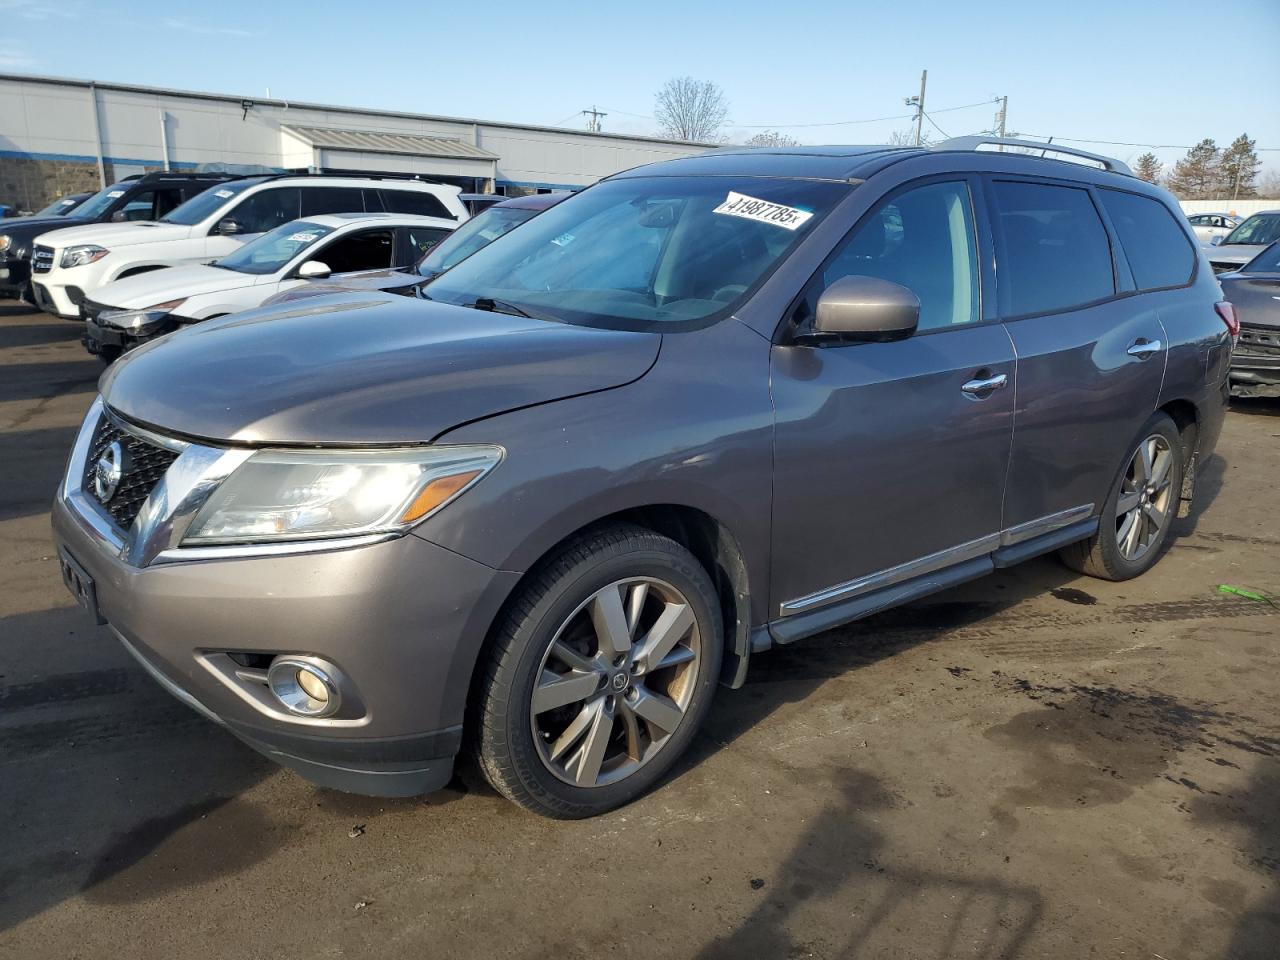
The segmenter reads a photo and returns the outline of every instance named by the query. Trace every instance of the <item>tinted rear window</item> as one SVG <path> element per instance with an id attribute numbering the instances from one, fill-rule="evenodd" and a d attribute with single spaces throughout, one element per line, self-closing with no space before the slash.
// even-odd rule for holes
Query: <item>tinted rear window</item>
<path id="1" fill-rule="evenodd" d="M 308 186 L 303 188 L 301 216 L 306 217 L 324 214 L 357 213 L 364 212 L 363 192 L 360 188 Z"/>
<path id="2" fill-rule="evenodd" d="M 1098 193 L 1111 221 L 1140 290 L 1147 290 L 1179 286 L 1189 283 L 1195 264 L 1195 253 L 1173 214 L 1160 201 L 1134 194 L 1104 189 Z"/>
<path id="3" fill-rule="evenodd" d="M 1016 181 L 997 181 L 992 184 L 999 225 L 998 292 L 1002 316 L 1017 316 L 1066 310 L 1113 296 L 1115 292 L 1110 247 L 1106 231 L 1086 189 Z"/>
<path id="4" fill-rule="evenodd" d="M 383 189 L 381 193 L 388 212 L 444 218 L 452 220 L 456 218 L 438 197 L 427 192 Z"/>

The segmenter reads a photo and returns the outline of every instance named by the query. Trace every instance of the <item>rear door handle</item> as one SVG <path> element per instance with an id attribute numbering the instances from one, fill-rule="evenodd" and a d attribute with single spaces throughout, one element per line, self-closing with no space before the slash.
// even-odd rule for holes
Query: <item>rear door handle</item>
<path id="1" fill-rule="evenodd" d="M 985 399 L 995 391 L 1006 386 L 1008 379 L 1006 373 L 993 376 L 970 380 L 962 385 L 961 391 L 972 399 Z"/>
<path id="2" fill-rule="evenodd" d="M 1163 343 L 1159 340 L 1148 340 L 1144 338 L 1140 338 L 1128 347 L 1127 354 L 1141 360 L 1145 360 L 1156 353 L 1160 352 L 1163 348 Z"/>

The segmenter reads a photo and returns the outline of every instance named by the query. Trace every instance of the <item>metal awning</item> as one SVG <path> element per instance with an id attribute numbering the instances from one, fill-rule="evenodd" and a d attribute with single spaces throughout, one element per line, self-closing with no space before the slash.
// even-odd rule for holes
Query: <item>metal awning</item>
<path id="1" fill-rule="evenodd" d="M 288 124 L 281 126 L 283 130 L 317 148 L 422 157 L 490 161 L 499 159 L 497 155 L 460 139 L 419 135 L 305 126 Z"/>

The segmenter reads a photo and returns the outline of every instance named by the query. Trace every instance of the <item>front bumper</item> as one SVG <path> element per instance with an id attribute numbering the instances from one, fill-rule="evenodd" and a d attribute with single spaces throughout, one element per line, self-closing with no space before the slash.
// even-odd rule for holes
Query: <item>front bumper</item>
<path id="1" fill-rule="evenodd" d="M 28 259 L 3 255 L 0 255 L 0 296 L 12 298 L 17 298 L 22 295 L 30 278 L 30 263 Z"/>
<path id="2" fill-rule="evenodd" d="M 357 547 L 316 552 L 154 562 L 140 567 L 125 560 L 117 543 L 103 533 L 101 516 L 87 516 L 90 507 L 61 491 L 53 506 L 54 539 L 91 580 L 98 613 L 133 656 L 170 692 L 272 759 L 322 786 L 379 796 L 415 795 L 445 785 L 461 742 L 462 722 L 475 659 L 489 627 L 518 575 L 497 571 L 411 535 Z M 352 685 L 360 712 L 342 719 L 289 717 L 264 691 L 216 664 L 229 662 L 226 653 L 258 655 L 300 654 L 321 657 L 338 667 Z"/>
<path id="3" fill-rule="evenodd" d="M 80 287 L 50 283 L 39 274 L 34 274 L 32 282 L 32 291 L 37 304 L 43 311 L 65 319 L 78 320 L 83 318 L 80 305 L 85 298 Z"/>

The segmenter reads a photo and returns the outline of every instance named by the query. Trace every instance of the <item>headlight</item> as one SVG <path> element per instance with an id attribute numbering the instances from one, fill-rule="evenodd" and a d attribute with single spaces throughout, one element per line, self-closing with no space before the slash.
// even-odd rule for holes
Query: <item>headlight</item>
<path id="1" fill-rule="evenodd" d="M 11 237 L 8 235 L 0 234 L 0 253 L 7 252 L 11 244 Z"/>
<path id="2" fill-rule="evenodd" d="M 309 451 L 263 450 L 250 457 L 217 488 L 194 519 L 182 543 L 187 546 L 342 537 L 405 530 L 460 495 L 501 461 L 504 452 L 499 447 L 458 445 L 396 450 L 350 451 L 314 450 Z"/>
<path id="3" fill-rule="evenodd" d="M 172 311 L 185 302 L 186 297 L 134 310 L 105 310 L 99 314 L 97 319 L 100 324 L 108 325 L 125 330 L 136 335 L 146 335 L 152 332 L 166 320 Z"/>
<path id="4" fill-rule="evenodd" d="M 108 254 L 109 250 L 96 245 L 80 245 L 68 247 L 63 251 L 60 263 L 61 268 L 71 268 L 89 264 L 101 259 Z"/>

